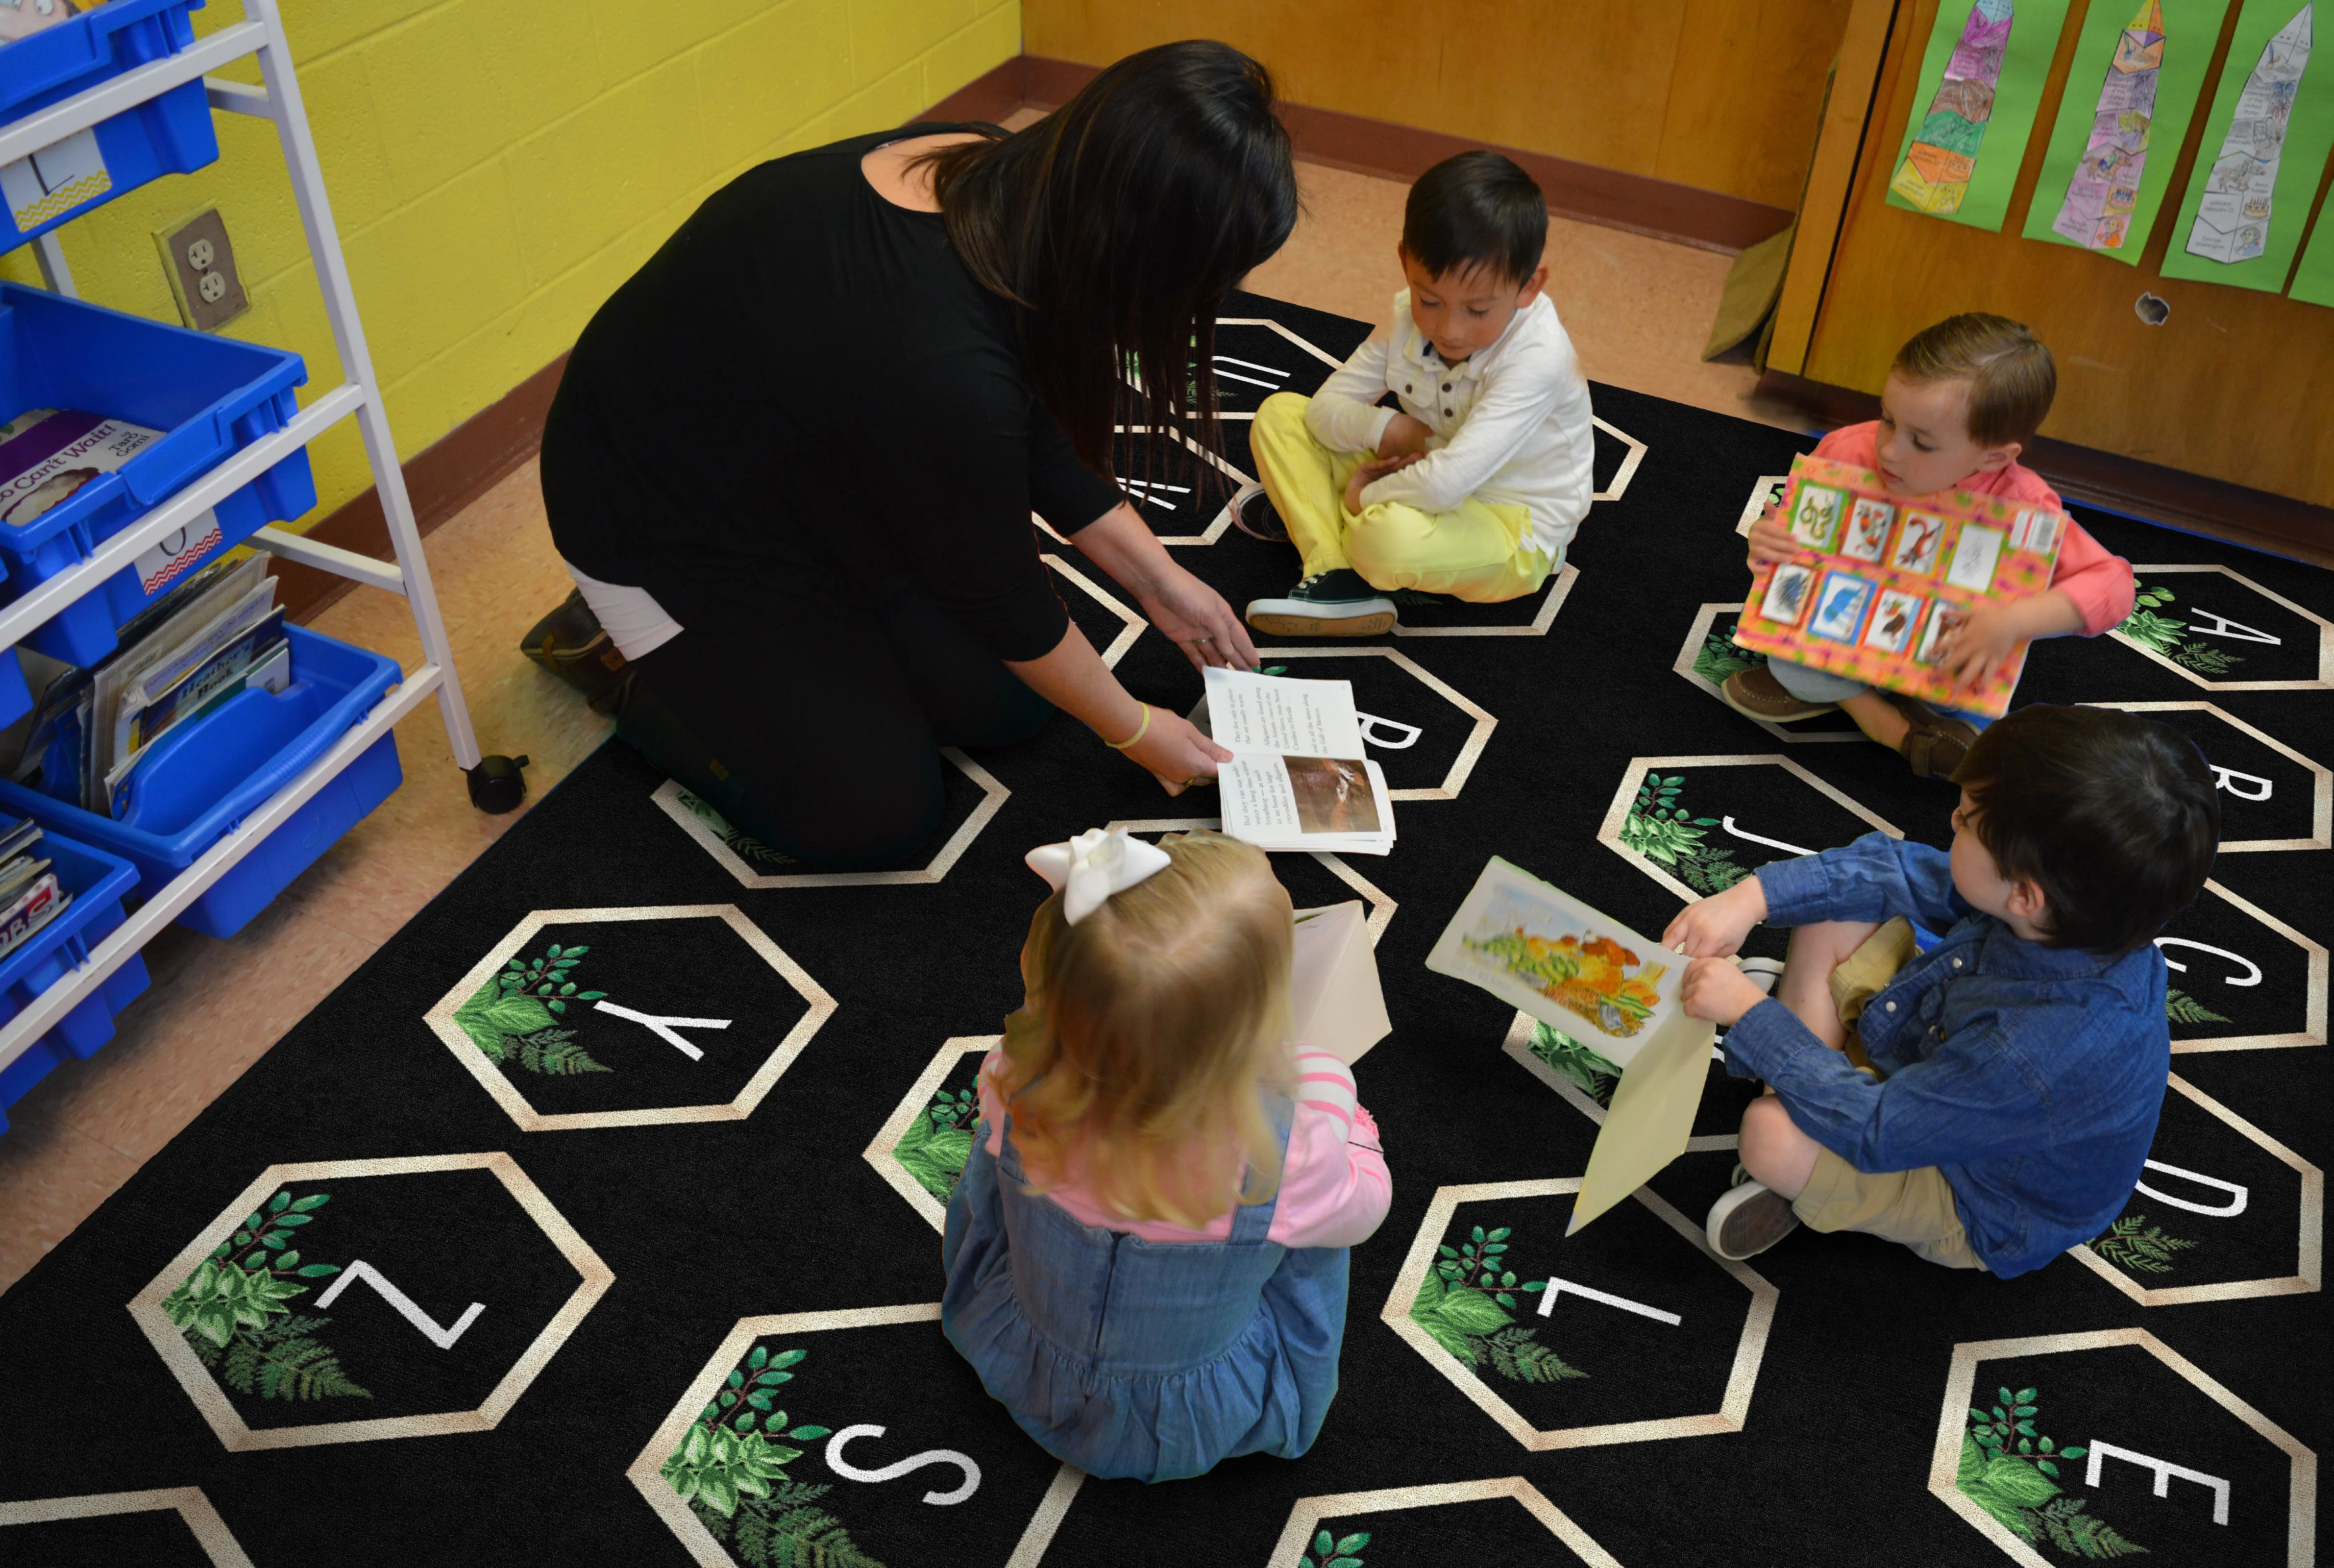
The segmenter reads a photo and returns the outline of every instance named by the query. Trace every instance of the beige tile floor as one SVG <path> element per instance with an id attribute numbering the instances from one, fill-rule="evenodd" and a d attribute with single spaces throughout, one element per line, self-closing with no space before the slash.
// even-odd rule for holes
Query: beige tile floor
<path id="1" fill-rule="evenodd" d="M 435 706 L 412 714 L 397 729 L 406 784 L 230 942 L 172 929 L 145 950 L 153 985 L 120 1019 L 118 1039 L 90 1061 L 63 1063 L 7 1113 L 13 1126 L 0 1140 L 0 1290 L 13 1284 L 521 815 L 488 817 L 470 808 Z M 487 749 L 531 755 L 530 800 L 538 799 L 600 743 L 610 724 L 516 651 L 521 635 L 570 585 L 551 544 L 532 462 L 429 537 L 428 555 L 476 726 Z M 1789 426 L 1790 418 L 1752 400 L 1750 367 L 1698 361 L 1729 258 L 1602 227 L 1557 221 L 1550 236 L 1551 293 L 1592 379 L 1712 409 Z M 1402 278 L 1394 256 L 1405 188 L 1397 183 L 1307 165 L 1306 214 L 1288 246 L 1250 279 L 1250 289 L 1317 308 L 1380 322 Z M 316 629 L 418 663 L 419 646 L 403 601 L 362 588 L 316 619 Z"/>

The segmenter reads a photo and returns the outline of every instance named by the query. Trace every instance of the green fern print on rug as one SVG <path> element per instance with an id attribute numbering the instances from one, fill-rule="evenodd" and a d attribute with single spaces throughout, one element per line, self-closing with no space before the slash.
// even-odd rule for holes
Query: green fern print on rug
<path id="1" fill-rule="evenodd" d="M 1477 1225 L 1464 1244 L 1439 1246 L 1439 1257 L 1422 1283 L 1408 1315 L 1444 1349 L 1470 1367 L 1485 1368 L 1513 1381 L 1546 1383 L 1588 1375 L 1565 1363 L 1554 1351 L 1536 1342 L 1537 1329 L 1516 1322 L 1519 1294 L 1537 1294 L 1546 1289 L 1546 1280 L 1519 1281 L 1506 1259 L 1513 1227 L 1500 1227 L 1488 1231 Z"/>
<path id="2" fill-rule="evenodd" d="M 1733 851 L 1705 844 L 1705 829 L 1720 825 L 1720 819 L 1694 816 L 1679 802 L 1683 775 L 1664 776 L 1649 771 L 1621 828 L 1622 844 L 1664 865 L 1672 866 L 1693 889 L 1706 895 L 1723 891 L 1750 873 L 1732 861 Z"/>
<path id="3" fill-rule="evenodd" d="M 2197 1242 L 2171 1236 L 2158 1227 L 2147 1225 L 2145 1215 L 2132 1215 L 2115 1221 L 2109 1230 L 2088 1244 L 2097 1255 L 2127 1270 L 2159 1275 L 2174 1272 L 2176 1254 L 2198 1246 Z"/>
<path id="4" fill-rule="evenodd" d="M 1714 628 L 1706 633 L 1702 647 L 1697 650 L 1693 666 L 1694 674 L 1714 686 L 1721 685 L 1732 674 L 1767 663 L 1765 653 L 1740 647 L 1731 640 L 1731 626 L 1723 633 Z"/>
<path id="5" fill-rule="evenodd" d="M 2155 653 L 2211 679 L 2223 676 L 2244 661 L 2244 657 L 2186 637 L 2187 622 L 2156 613 L 2161 607 L 2173 603 L 2175 597 L 2169 589 L 2137 584 L 2134 611 L 2114 630 L 2151 649 Z"/>
<path id="6" fill-rule="evenodd" d="M 330 1195 L 317 1192 L 296 1199 L 281 1188 L 163 1300 L 162 1309 L 202 1361 L 236 1392 L 268 1400 L 298 1400 L 373 1397 L 347 1376 L 331 1348 L 314 1336 L 332 1320 L 296 1314 L 285 1303 L 314 1288 L 310 1283 L 342 1272 L 339 1264 L 304 1263 L 295 1242 L 308 1240 L 304 1228 L 317 1219 Z"/>
<path id="7" fill-rule="evenodd" d="M 2185 1024 L 2223 1023 L 2230 1022 L 2225 1016 L 2211 1010 L 2176 988 L 2168 987 L 2165 1006 L 2167 1021 Z"/>
<path id="8" fill-rule="evenodd" d="M 1599 1053 L 1543 1022 L 1536 1023 L 1529 1046 L 1532 1054 L 1556 1073 L 1576 1084 L 1599 1105 L 1608 1107 L 1621 1070 Z"/>
<path id="9" fill-rule="evenodd" d="M 1355 1554 L 1366 1547 L 1372 1536 L 1365 1532 L 1349 1534 L 1335 1538 L 1328 1530 L 1319 1531 L 1310 1547 L 1300 1558 L 1298 1568 L 1365 1568 L 1364 1560 Z"/>
<path id="10" fill-rule="evenodd" d="M 901 1138 L 892 1150 L 894 1159 L 929 1193 L 945 1205 L 970 1154 L 979 1111 L 975 1091 L 967 1088 L 952 1094 L 943 1089 Z"/>
<path id="11" fill-rule="evenodd" d="M 786 1410 L 776 1408 L 780 1390 L 808 1353 L 799 1348 L 773 1352 L 757 1344 L 729 1373 L 660 1471 L 734 1560 L 752 1568 L 884 1568 L 882 1563 L 858 1548 L 843 1522 L 816 1505 L 833 1486 L 791 1480 L 784 1467 L 804 1454 L 791 1443 L 814 1441 L 831 1435 L 828 1427 L 793 1423 Z"/>
<path id="12" fill-rule="evenodd" d="M 2037 1431 L 2038 1390 L 2030 1387 L 2014 1394 L 2005 1387 L 1998 1390 L 2000 1402 L 1986 1409 L 1971 1408 L 1958 1466 L 1956 1488 L 2022 1540 L 2078 1560 L 2096 1560 L 2143 1554 L 2147 1551 L 2087 1511 L 2089 1499 L 2065 1494 L 2057 1460 L 2079 1458 L 2088 1451 L 2081 1445 L 2058 1446 Z"/>
<path id="13" fill-rule="evenodd" d="M 772 867 L 790 866 L 799 863 L 792 858 L 777 851 L 736 828 L 715 808 L 684 788 L 679 792 L 677 798 L 682 806 L 713 831 L 731 851 L 747 861 Z"/>
<path id="14" fill-rule="evenodd" d="M 516 956 L 456 1011 L 453 1020 L 492 1062 L 539 1074 L 555 1075 L 612 1072 L 574 1044 L 574 1030 L 559 1027 L 570 1002 L 593 1002 L 608 995 L 599 990 L 580 990 L 573 975 L 588 946 L 551 944 L 544 955 L 530 960 Z"/>

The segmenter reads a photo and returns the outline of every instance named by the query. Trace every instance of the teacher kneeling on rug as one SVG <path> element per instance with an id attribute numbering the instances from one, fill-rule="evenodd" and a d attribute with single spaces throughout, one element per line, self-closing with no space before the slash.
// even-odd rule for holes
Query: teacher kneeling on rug
<path id="1" fill-rule="evenodd" d="M 655 763 L 772 851 L 824 867 L 894 866 L 918 851 L 940 824 L 944 746 L 988 746 L 1027 737 L 1059 707 L 1179 794 L 1229 756 L 1183 719 L 1128 696 L 1065 611 L 1034 543 L 1033 510 L 1137 599 L 1149 621 L 1202 666 L 1257 664 L 1243 625 L 1220 595 L 1173 562 L 1106 474 L 1114 418 L 1139 395 L 1143 422 L 1215 443 L 1212 330 L 1219 303 L 1289 235 L 1298 206 L 1291 152 L 1264 68 L 1226 45 L 1190 42 L 1147 50 L 1112 65 L 1061 110 L 1019 132 L 929 124 L 859 137 L 758 166 L 713 195 L 595 314 L 572 354 L 545 431 L 540 471 L 553 536 L 591 608 L 637 674 L 619 729 Z"/>

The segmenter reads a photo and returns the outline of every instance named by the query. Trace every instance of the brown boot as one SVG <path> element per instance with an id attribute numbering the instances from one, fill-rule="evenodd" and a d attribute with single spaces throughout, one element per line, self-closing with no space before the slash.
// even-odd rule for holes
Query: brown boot
<path id="1" fill-rule="evenodd" d="M 1763 662 L 1729 675 L 1720 688 L 1722 699 L 1736 711 L 1751 718 L 1778 723 L 1789 722 L 1835 711 L 1837 704 L 1808 703 L 1789 693 Z"/>
<path id="2" fill-rule="evenodd" d="M 1905 714 L 1910 727 L 1899 748 L 1917 777 L 1950 780 L 1979 733 L 1966 722 L 1944 716 L 1924 701 L 1894 692 L 1886 694 L 1889 701 Z"/>

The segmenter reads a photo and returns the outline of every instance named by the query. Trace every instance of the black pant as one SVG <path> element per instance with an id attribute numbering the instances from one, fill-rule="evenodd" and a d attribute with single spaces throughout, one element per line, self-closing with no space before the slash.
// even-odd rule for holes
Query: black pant
<path id="1" fill-rule="evenodd" d="M 685 630 L 636 662 L 635 696 L 619 717 L 619 732 L 659 766 L 760 842 L 797 860 L 829 869 L 890 869 L 918 861 L 940 821 L 945 763 L 937 747 L 1000 746 L 1031 736 L 1055 710 L 920 589 L 909 583 L 871 599 L 837 584 L 796 585 L 775 596 L 739 585 L 655 582 L 648 589 Z"/>

